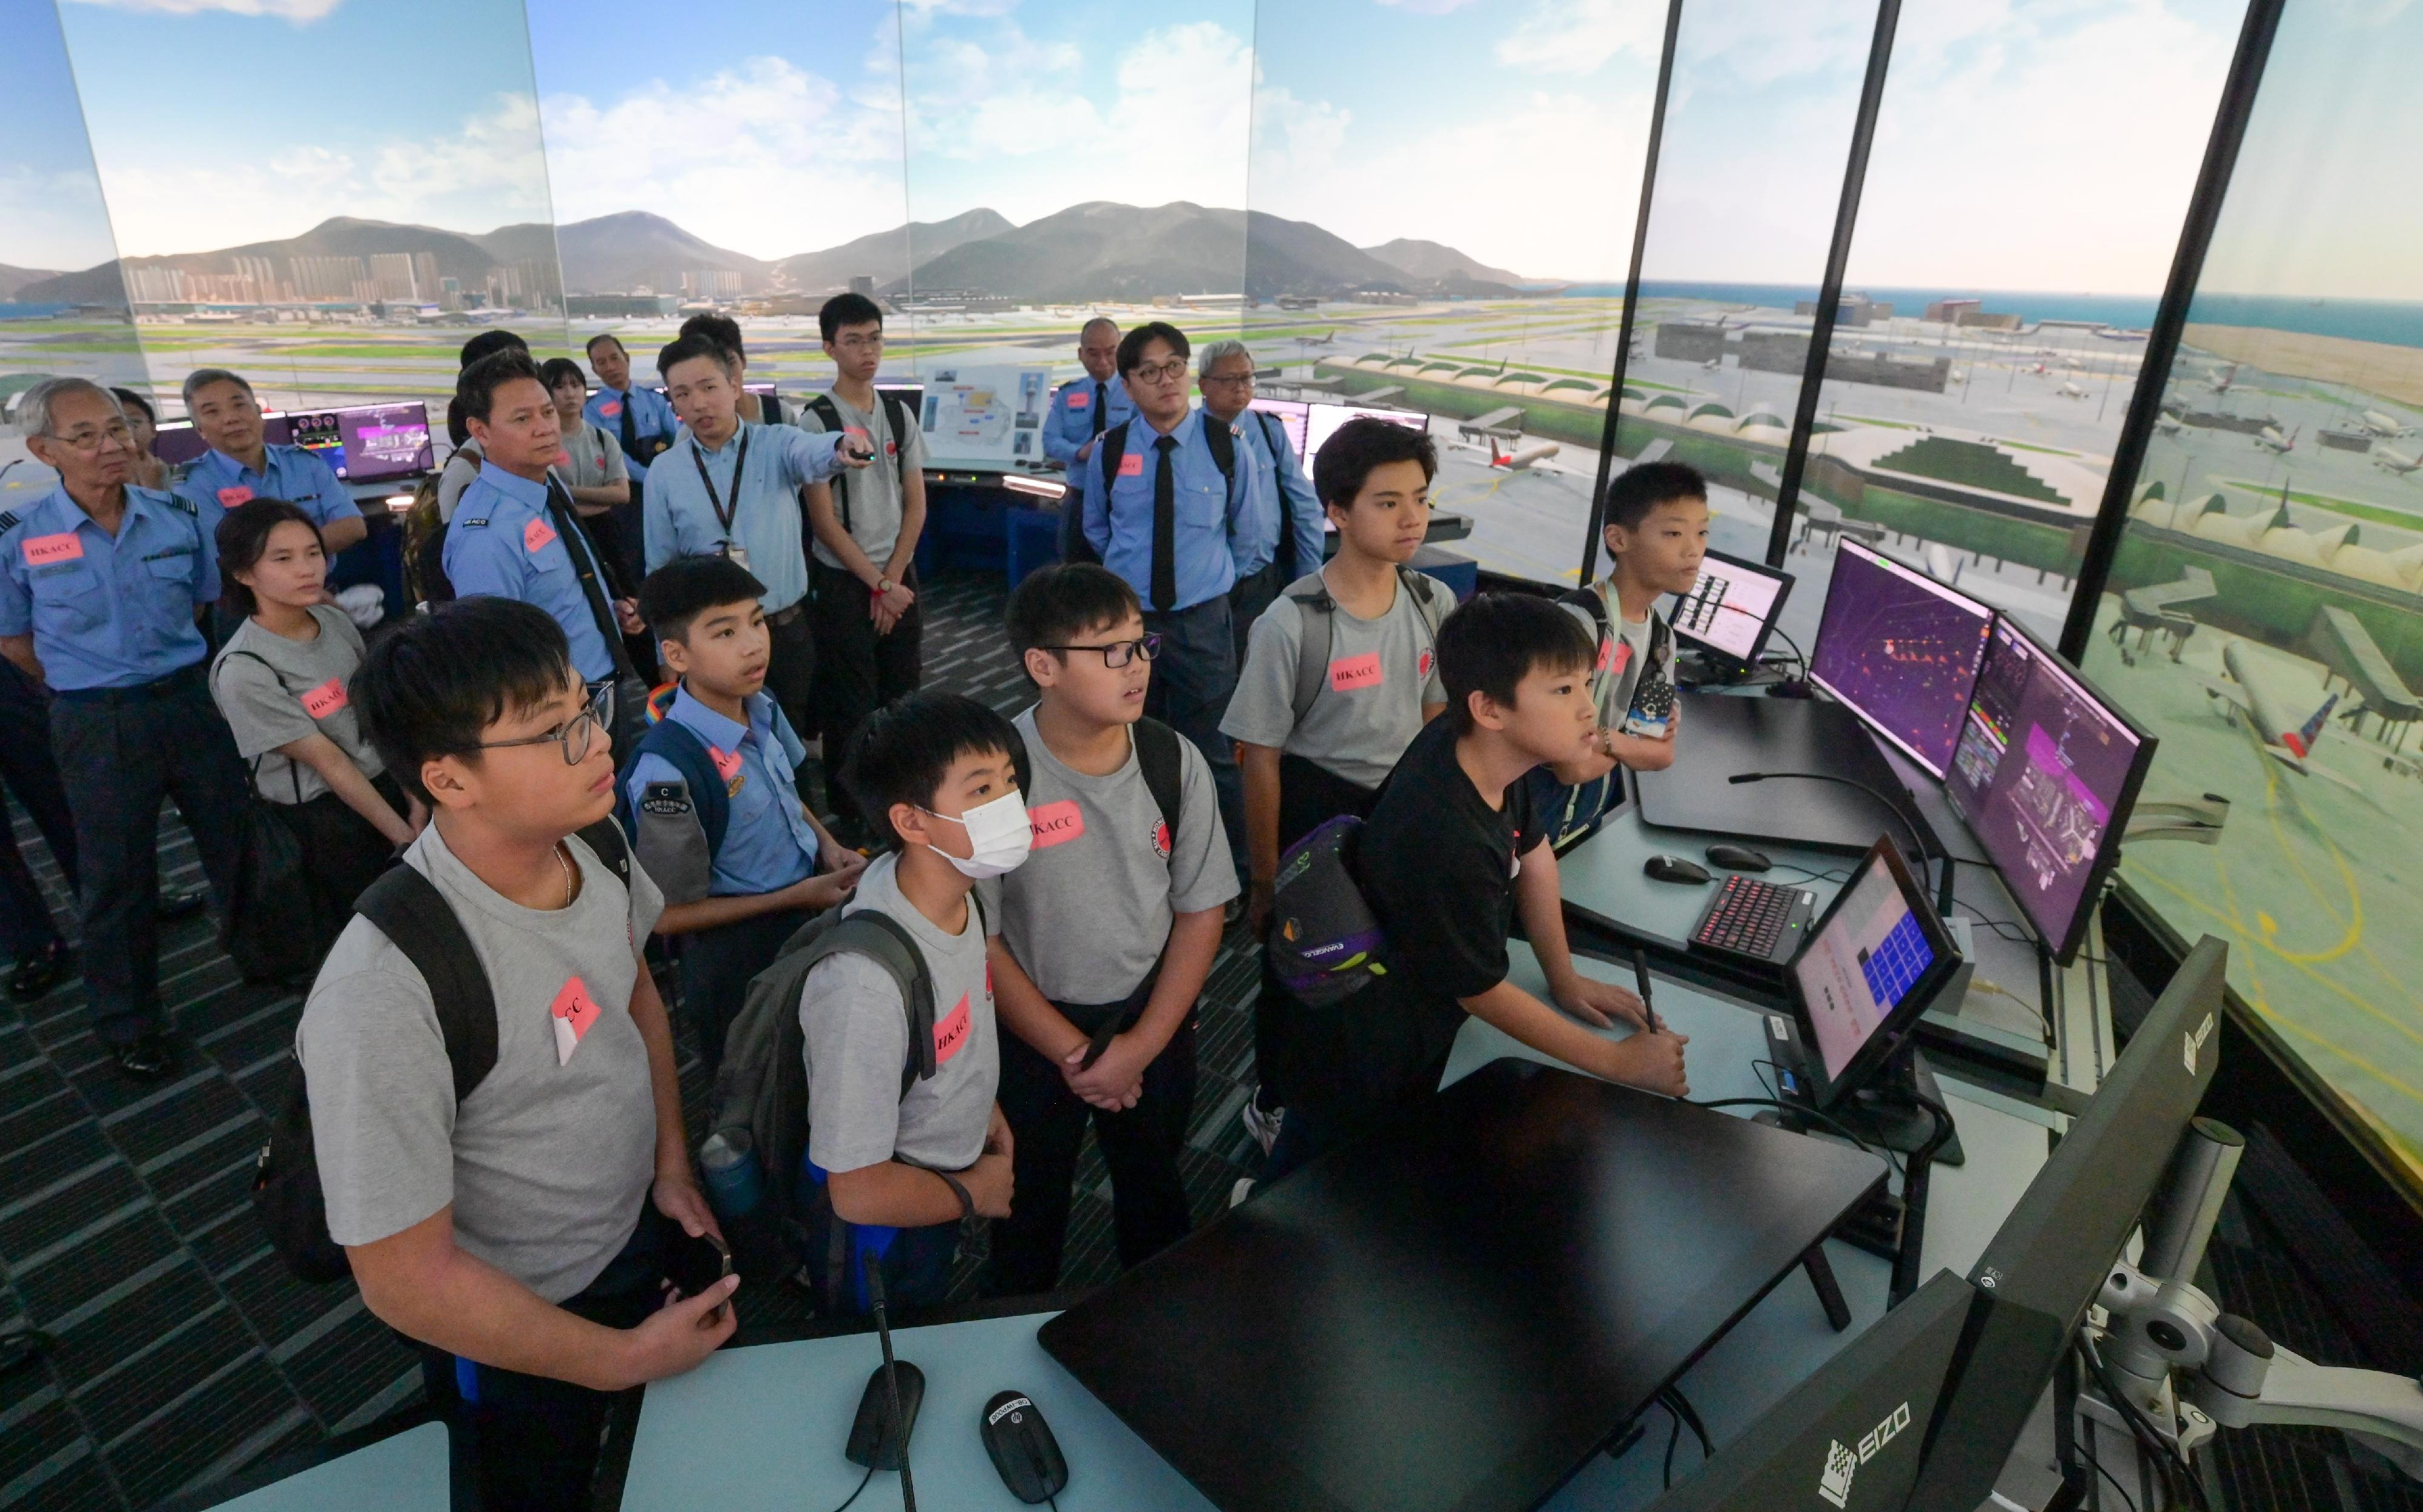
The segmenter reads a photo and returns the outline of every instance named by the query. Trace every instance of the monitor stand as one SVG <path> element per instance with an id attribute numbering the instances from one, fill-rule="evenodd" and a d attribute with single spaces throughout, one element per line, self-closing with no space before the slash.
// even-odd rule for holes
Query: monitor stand
<path id="1" fill-rule="evenodd" d="M 1796 1132 L 1838 1134 L 1847 1128 L 1863 1143 L 1905 1156 L 1904 1189 L 1900 1195 L 1882 1188 L 1837 1229 L 1836 1237 L 1894 1264 L 1892 1298 L 1896 1303 L 1916 1290 L 1929 1170 L 1934 1162 L 1958 1167 L 1966 1162 L 1956 1129 L 1946 1130 L 1944 1141 L 1929 1157 L 1924 1152 L 1937 1126 L 1934 1115 L 1919 1102 L 1919 1096 L 1947 1106 L 1926 1059 L 1913 1042 L 1882 1065 L 1868 1084 L 1832 1109 L 1820 1113 L 1798 1078 L 1787 1078 L 1780 1090 L 1782 1107 L 1759 1119 Z"/>

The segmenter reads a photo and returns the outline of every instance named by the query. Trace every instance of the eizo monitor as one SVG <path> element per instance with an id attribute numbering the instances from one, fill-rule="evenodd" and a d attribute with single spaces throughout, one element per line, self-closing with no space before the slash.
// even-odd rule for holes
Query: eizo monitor
<path id="1" fill-rule="evenodd" d="M 1251 402 L 1250 408 L 1269 415 L 1277 422 L 1297 455 L 1309 467 L 1309 452 L 1307 436 L 1311 405 L 1304 402 L 1258 398 Z"/>
<path id="2" fill-rule="evenodd" d="M 1864 724 L 1940 779 L 1952 760 L 1995 615 L 1986 605 L 1849 538 L 1840 541 L 1810 669 L 1811 680 L 1854 711 Z"/>
<path id="3" fill-rule="evenodd" d="M 1756 662 L 1794 582 L 1793 576 L 1738 557 L 1710 549 L 1703 559 L 1699 580 L 1688 593 L 1681 596 L 1669 617 L 1671 629 L 1680 639 L 1744 663 Z"/>
<path id="4" fill-rule="evenodd" d="M 2117 843 L 2152 759 L 2157 740 L 2104 699 L 2056 654 L 2005 615 L 1997 621 L 1945 783 L 1947 800 L 1973 832 L 2028 921 L 2061 965 L 2073 961 L 2102 883 L 2117 860 Z"/>
<path id="5" fill-rule="evenodd" d="M 1811 1099 L 1820 1110 L 1831 1110 L 1876 1077 L 1954 975 L 1961 963 L 1955 941 L 1892 841 L 1879 839 L 1807 935 L 1784 974 L 1798 1042 L 1784 1052 Z"/>
<path id="6" fill-rule="evenodd" d="M 350 483 L 384 483 L 420 476 L 433 469 L 434 459 L 426 405 L 419 401 L 387 405 L 354 406 L 330 411 L 298 412 L 288 417 L 293 443 L 310 450 L 327 461 L 340 480 Z"/>
<path id="7" fill-rule="evenodd" d="M 1327 438 L 1348 421 L 1358 419 L 1375 419 L 1418 431 L 1427 431 L 1428 418 L 1422 413 L 1328 403 L 1309 404 L 1305 444 L 1302 450 L 1302 463 L 1307 474 L 1310 474 L 1315 456 Z"/>

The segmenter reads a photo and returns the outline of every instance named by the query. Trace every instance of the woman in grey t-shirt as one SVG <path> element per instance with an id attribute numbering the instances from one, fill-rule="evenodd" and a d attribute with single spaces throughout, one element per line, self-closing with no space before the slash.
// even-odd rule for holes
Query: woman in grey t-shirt
<path id="1" fill-rule="evenodd" d="M 212 694 L 250 767 L 255 789 L 294 829 L 313 890 L 313 916 L 331 943 L 359 893 L 419 831 L 426 816 L 388 775 L 351 708 L 348 686 L 365 655 L 361 635 L 345 613 L 323 601 L 326 560 L 318 528 L 298 506 L 283 501 L 257 498 L 228 512 L 216 529 L 225 610 L 242 620 L 211 666 Z"/>

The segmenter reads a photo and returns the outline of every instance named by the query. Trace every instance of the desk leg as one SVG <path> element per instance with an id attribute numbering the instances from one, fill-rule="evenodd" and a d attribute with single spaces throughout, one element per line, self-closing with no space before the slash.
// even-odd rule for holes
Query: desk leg
<path id="1" fill-rule="evenodd" d="M 1834 1331 L 1841 1332 L 1848 1328 L 1852 1315 L 1824 1250 L 1822 1240 L 1803 1254 L 1802 1265 L 1820 1300 L 1829 1322 Z"/>
<path id="2" fill-rule="evenodd" d="M 1888 1307 L 1896 1307 L 1915 1293 L 1920 1282 L 1927 1191 L 1931 1166 L 1931 1145 L 1906 1157 L 1901 1230 L 1891 1280 Z"/>

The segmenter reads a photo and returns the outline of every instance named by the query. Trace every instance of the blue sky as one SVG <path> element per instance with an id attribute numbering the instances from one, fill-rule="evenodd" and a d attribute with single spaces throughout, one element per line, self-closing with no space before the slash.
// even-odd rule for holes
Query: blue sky
<path id="1" fill-rule="evenodd" d="M 22 267 L 63 269 L 90 267 L 114 256 L 106 211 L 96 181 L 74 84 L 50 0 L 0 0 L 0 263 Z"/>

